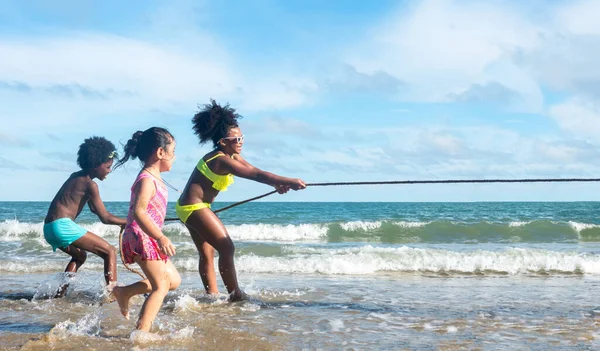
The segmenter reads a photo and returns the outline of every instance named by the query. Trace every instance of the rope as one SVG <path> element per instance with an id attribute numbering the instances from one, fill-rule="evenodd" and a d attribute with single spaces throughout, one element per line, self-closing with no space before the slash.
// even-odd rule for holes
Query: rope
<path id="1" fill-rule="evenodd" d="M 413 180 L 391 181 L 374 181 L 352 182 L 336 182 L 314 183 L 307 183 L 306 186 L 337 186 L 360 185 L 380 185 L 403 184 L 439 184 L 462 183 L 530 183 L 553 182 L 599 182 L 600 178 L 534 178 L 532 179 L 479 179 L 455 180 L 451 179 L 447 180 Z M 278 192 L 276 190 L 258 196 L 241 201 L 212 212 L 216 213 L 241 205 L 245 203 L 260 199 Z M 175 217 L 173 218 L 166 218 L 165 221 L 177 221 L 180 219 Z"/>
<path id="2" fill-rule="evenodd" d="M 119 252 L 121 260 L 124 266 L 130 271 L 139 275 L 142 279 L 146 279 L 146 276 L 142 275 L 144 274 L 135 269 L 130 267 L 129 265 L 125 263 L 123 255 L 122 244 L 122 238 L 124 231 L 124 226 L 123 226 L 120 231 L 119 236 Z"/>
<path id="3" fill-rule="evenodd" d="M 529 179 L 470 179 L 464 180 L 458 179 L 436 180 L 412 180 L 390 181 L 374 181 L 352 182 L 335 182 L 313 183 L 307 183 L 306 186 L 339 186 L 362 185 L 381 185 L 404 184 L 445 184 L 468 183 L 533 183 L 566 182 L 599 182 L 600 178 L 537 178 Z M 252 201 L 254 201 L 268 196 L 277 192 L 276 190 L 251 198 L 244 200 L 214 211 L 215 214 Z M 124 263 L 121 244 L 123 228 L 120 233 L 119 239 L 121 259 L 127 269 L 141 276 L 146 279 L 141 273 Z M 175 217 L 173 218 L 165 218 L 165 221 L 177 221 L 180 219 Z"/>
<path id="4" fill-rule="evenodd" d="M 392 181 L 353 182 L 341 182 L 319 183 L 307 183 L 306 186 L 329 186 L 352 185 L 374 185 L 397 184 L 437 184 L 460 183 L 527 183 L 550 182 L 596 182 L 600 181 L 600 178 L 538 178 L 536 179 L 486 179 L 456 180 L 414 180 Z"/>

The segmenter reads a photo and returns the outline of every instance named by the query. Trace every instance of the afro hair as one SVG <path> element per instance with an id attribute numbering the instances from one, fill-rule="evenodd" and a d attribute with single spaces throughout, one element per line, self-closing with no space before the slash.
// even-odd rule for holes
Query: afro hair
<path id="1" fill-rule="evenodd" d="M 200 110 L 194 116 L 192 120 L 194 133 L 200 137 L 200 144 L 204 144 L 210 140 L 212 140 L 215 147 L 218 145 L 219 140 L 226 136 L 229 129 L 238 127 L 238 119 L 243 118 L 236 111 L 227 104 L 224 106 L 219 105 L 214 99 L 211 99 L 209 104 L 203 106 L 199 106 Z"/>
<path id="2" fill-rule="evenodd" d="M 116 157 L 115 152 L 116 149 L 113 143 L 102 137 L 95 136 L 84 140 L 84 141 L 80 146 L 78 152 L 77 162 L 81 169 L 86 170 L 93 169 L 113 158 Z"/>

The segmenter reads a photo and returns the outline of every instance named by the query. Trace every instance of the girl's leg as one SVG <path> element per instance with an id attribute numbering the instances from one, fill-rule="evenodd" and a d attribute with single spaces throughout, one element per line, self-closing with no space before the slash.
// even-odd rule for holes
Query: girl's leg
<path id="1" fill-rule="evenodd" d="M 214 269 L 214 248 L 209 244 L 206 241 L 195 229 L 187 225 L 186 225 L 197 248 L 199 255 L 199 273 L 206 291 L 209 294 L 214 294 L 218 293 L 218 289 L 216 279 L 216 275 Z"/>
<path id="2" fill-rule="evenodd" d="M 90 232 L 88 232 L 80 238 L 73 242 L 70 246 L 83 250 L 91 252 L 101 257 L 104 261 L 104 274 L 107 285 L 110 285 L 111 282 L 116 282 L 117 278 L 116 263 L 116 248 L 100 237 Z"/>
<path id="3" fill-rule="evenodd" d="M 172 291 L 176 289 L 180 286 L 181 282 L 181 278 L 176 268 L 170 259 L 166 261 L 166 270 L 167 276 L 169 283 L 169 290 Z"/>
<path id="4" fill-rule="evenodd" d="M 119 306 L 121 312 L 126 319 L 129 319 L 129 315 L 128 306 L 130 298 L 136 295 L 152 292 L 152 287 L 149 280 L 146 279 L 127 286 L 118 286 L 114 287 L 113 292 Z M 168 260 L 165 269 L 169 283 L 169 290 L 174 290 L 181 284 L 181 277 L 171 261 L 172 260 Z"/>
<path id="5" fill-rule="evenodd" d="M 115 286 L 112 291 L 112 292 L 115 297 L 121 312 L 124 317 L 129 321 L 129 302 L 130 298 L 136 295 L 141 294 L 148 293 L 152 291 L 151 285 L 148 279 L 143 280 L 126 286 Z"/>
<path id="6" fill-rule="evenodd" d="M 232 301 L 242 300 L 245 297 L 238 284 L 234 262 L 234 257 L 235 247 L 223 224 L 217 216 L 209 209 L 201 209 L 193 212 L 185 223 L 195 231 L 190 231 L 193 238 L 194 234 L 199 235 L 207 242 L 219 252 L 219 271 Z M 201 247 L 197 249 L 201 250 Z"/>
<path id="7" fill-rule="evenodd" d="M 150 282 L 151 288 L 150 294 L 146 299 L 142 307 L 136 327 L 136 329 L 148 332 L 149 331 L 158 312 L 170 287 L 169 273 L 167 271 L 167 264 L 163 261 L 160 260 L 148 261 L 141 260 L 139 256 L 136 256 L 136 262 L 140 266 Z"/>

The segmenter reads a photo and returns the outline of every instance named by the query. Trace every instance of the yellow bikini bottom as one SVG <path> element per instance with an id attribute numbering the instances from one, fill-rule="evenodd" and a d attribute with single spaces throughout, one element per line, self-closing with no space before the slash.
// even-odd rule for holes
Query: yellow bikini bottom
<path id="1" fill-rule="evenodd" d="M 209 203 L 197 203 L 189 205 L 185 205 L 181 206 L 177 200 L 176 207 L 176 214 L 180 220 L 184 223 L 186 223 L 189 217 L 192 213 L 193 212 L 197 210 L 207 208 L 211 208 L 211 204 Z"/>

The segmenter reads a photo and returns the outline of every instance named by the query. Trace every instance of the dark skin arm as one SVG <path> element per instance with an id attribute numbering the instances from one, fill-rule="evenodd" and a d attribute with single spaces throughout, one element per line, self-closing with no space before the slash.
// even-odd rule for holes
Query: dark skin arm
<path id="1" fill-rule="evenodd" d="M 278 192 L 283 193 L 290 189 L 299 190 L 307 187 L 301 179 L 290 178 L 279 176 L 269 172 L 263 171 L 253 166 L 246 161 L 238 154 L 234 154 L 233 160 L 229 155 L 219 157 L 211 161 L 209 165 L 210 169 L 216 174 L 224 175 L 230 173 L 236 176 L 274 186 Z M 212 203 L 219 192 L 219 191 L 212 188 L 212 182 L 203 175 L 195 168 L 179 200 L 181 205 L 185 205 L 200 202 L 205 202 Z M 211 153 L 204 157 L 207 159 L 215 155 Z"/>
<path id="2" fill-rule="evenodd" d="M 213 161 L 214 172 L 218 174 L 226 174 L 230 173 L 236 176 L 247 179 L 274 186 L 289 186 L 291 189 L 296 190 L 304 189 L 306 186 L 303 181 L 299 179 L 283 177 L 260 169 L 253 166 L 243 159 L 240 155 L 236 154 L 234 158 L 226 157 L 219 157 Z"/>
<path id="3" fill-rule="evenodd" d="M 244 159 L 243 159 L 241 155 L 237 154 L 234 154 L 233 157 L 236 160 L 240 162 L 246 166 L 252 168 L 257 171 L 261 170 L 253 166 Z M 288 185 L 273 185 L 276 189 L 278 193 L 283 194 L 290 190 L 291 187 Z"/>
<path id="4" fill-rule="evenodd" d="M 88 205 L 92 213 L 96 214 L 100 220 L 104 224 L 113 224 L 123 226 L 126 224 L 126 219 L 121 218 L 114 215 L 107 211 L 101 198 L 100 197 L 98 186 L 94 181 L 89 181 L 87 191 L 88 201 Z"/>

